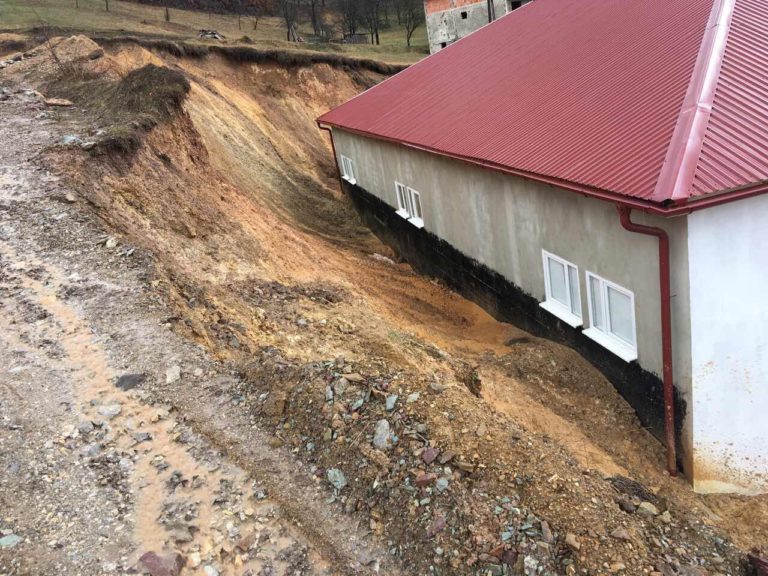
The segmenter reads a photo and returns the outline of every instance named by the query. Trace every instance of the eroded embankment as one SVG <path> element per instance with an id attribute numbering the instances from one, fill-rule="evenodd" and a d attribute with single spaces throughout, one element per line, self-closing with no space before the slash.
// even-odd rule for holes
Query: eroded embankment
<path id="1" fill-rule="evenodd" d="M 344 510 L 365 520 L 372 531 L 393 542 L 392 550 L 417 572 L 472 573 L 480 567 L 515 566 L 517 571 L 543 569 L 555 573 L 622 571 L 633 574 L 700 566 L 714 572 L 738 573 L 739 552 L 720 537 L 719 529 L 732 529 L 742 547 L 759 541 L 708 510 L 706 500 L 692 496 L 685 483 L 664 476 L 661 447 L 640 427 L 633 413 L 603 378 L 574 353 L 494 321 L 474 305 L 385 257 L 391 255 L 362 226 L 347 202 L 336 191 L 328 144 L 313 123 L 316 116 L 382 78 L 370 70 L 349 71 L 323 63 L 286 68 L 273 61 L 238 65 L 218 54 L 191 58 L 129 45 L 113 46 L 105 56 L 82 62 L 84 82 L 94 70 L 115 83 L 148 65 L 167 67 L 189 79 L 189 92 L 181 109 L 152 123 L 120 124 L 139 136 L 138 146 L 127 151 L 95 146 L 96 154 L 73 148 L 52 151 L 47 159 L 66 175 L 109 226 L 155 254 L 158 275 L 151 286 L 171 300 L 178 311 L 174 327 L 238 367 L 244 379 L 231 410 L 249 414 L 272 426 L 275 444 L 289 445 L 320 482 L 333 481 Z M 86 113 L 84 141 L 113 133 L 114 117 Z M 209 421 L 188 415 L 228 450 L 239 449 Z M 643 499 L 669 514 L 644 514 L 636 509 Z M 608 479 L 620 473 L 650 487 Z M 754 533 L 766 533 L 755 515 Z M 37 72 L 18 73 L 29 82 Z M 65 86 L 60 95 L 79 95 Z"/>

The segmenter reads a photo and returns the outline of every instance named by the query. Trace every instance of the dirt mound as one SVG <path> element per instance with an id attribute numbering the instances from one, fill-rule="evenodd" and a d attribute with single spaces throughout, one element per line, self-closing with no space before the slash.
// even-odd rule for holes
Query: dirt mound
<path id="1" fill-rule="evenodd" d="M 86 74 L 93 77 L 101 76 L 112 77 L 113 71 L 108 60 L 102 58 L 104 53 L 100 46 L 86 36 L 78 35 L 69 37 L 54 37 L 38 45 L 27 52 L 24 58 L 12 66 L 0 71 L 2 77 L 15 82 L 22 82 L 28 87 L 38 88 L 54 77 L 77 74 Z"/>
<path id="2" fill-rule="evenodd" d="M 661 470 L 662 449 L 642 428 L 610 384 L 573 352 L 494 321 L 478 307 L 382 255 L 386 250 L 363 227 L 336 188 L 328 143 L 314 125 L 315 116 L 382 77 L 372 72 L 351 74 L 327 64 L 285 69 L 273 63 L 236 64 L 217 54 L 203 59 L 153 54 L 136 46 L 107 54 L 111 67 L 125 74 L 153 62 L 184 72 L 192 87 L 181 111 L 147 133 L 134 154 L 92 157 L 78 149 L 54 150 L 47 159 L 69 178 L 110 227 L 157 255 L 157 278 L 149 285 L 174 303 L 174 328 L 236 365 L 245 378 L 229 409 L 271 424 L 276 443 L 287 443 L 322 481 L 331 484 L 345 512 L 363 517 L 373 532 L 393 541 L 393 553 L 418 573 L 470 574 L 482 568 L 500 574 L 505 564 L 517 572 L 584 573 L 695 573 L 701 569 L 738 574 L 741 553 L 727 541 L 728 518 L 719 518 L 680 480 L 668 479 Z M 616 475 L 631 477 L 645 488 L 622 493 Z M 81 121 L 100 122 L 91 111 Z M 643 502 L 638 494 L 652 494 L 654 502 Z"/>

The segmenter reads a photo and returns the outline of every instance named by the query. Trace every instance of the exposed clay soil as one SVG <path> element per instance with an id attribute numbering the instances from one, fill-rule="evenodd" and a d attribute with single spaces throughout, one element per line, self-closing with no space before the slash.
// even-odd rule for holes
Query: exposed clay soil
<path id="1" fill-rule="evenodd" d="M 115 81 L 148 63 L 183 71 L 192 86 L 183 108 L 168 121 L 142 133 L 141 148 L 129 154 L 87 152 L 78 146 L 55 145 L 67 133 L 97 142 L 107 121 L 78 106 L 51 112 L 34 95 L 14 94 L 20 103 L 8 108 L 36 131 L 37 140 L 16 144 L 21 158 L 47 147 L 36 163 L 53 171 L 57 184 L 39 191 L 45 203 L 75 191 L 66 213 L 98 216 L 103 227 L 136 252 L 90 246 L 82 266 L 94 278 L 124 291 L 131 287 L 150 303 L 143 321 L 138 297 L 133 314 L 124 317 L 120 298 L 73 293 L 79 306 L 91 312 L 78 321 L 59 300 L 69 276 L 50 267 L 73 242 L 50 217 L 27 218 L 18 205 L 41 207 L 7 198 L 6 221 L 42 244 L 28 247 L 46 273 L 36 284 L 24 279 L 32 262 L 11 233 L 2 239 L 8 287 L 2 303 L 16 315 L 20 294 L 51 314 L 61 329 L 32 340 L 29 354 L 51 340 L 70 369 L 93 372 L 92 385 L 62 382 L 81 418 L 93 418 L 91 400 L 108 401 L 115 394 L 112 380 L 131 365 L 115 365 L 65 335 L 117 325 L 132 335 L 117 339 L 129 358 L 147 354 L 156 360 L 136 368 L 152 373 L 138 397 L 119 395 L 127 410 L 114 425 L 124 436 L 109 439 L 114 450 L 132 453 L 127 482 L 144 482 L 157 450 L 172 453 L 187 477 L 204 464 L 186 448 L 171 450 L 174 429 L 183 422 L 203 445 L 217 448 L 237 487 L 257 478 L 278 493 L 276 529 L 310 552 L 314 571 L 384 568 L 384 572 L 465 574 L 488 570 L 494 573 L 742 573 L 743 552 L 768 541 L 768 499 L 694 496 L 685 481 L 664 474 L 663 450 L 606 380 L 574 352 L 493 320 L 481 309 L 411 269 L 368 233 L 337 189 L 328 143 L 313 123 L 316 116 L 382 78 L 368 72 L 337 70 L 324 65 L 285 69 L 273 64 L 235 65 L 218 57 L 179 59 L 130 45 L 110 48 L 104 57 L 88 60 L 96 46 L 79 37 L 57 45 L 59 58 L 77 62 L 78 69 Z M 125 506 L 134 512 L 126 523 L 128 557 L 119 567 L 135 566 L 135 555 L 155 545 L 144 526 L 156 526 L 160 504 L 156 483 L 132 488 Z M 38 55 L 0 71 L 0 82 L 44 89 L 57 69 L 44 49 Z M 167 358 L 129 328 L 142 321 L 173 328 L 160 332 L 182 349 L 169 349 L 186 376 L 166 385 Z M 31 174 L 19 185 L 17 161 L 6 155 L 6 178 L 24 198 L 42 174 Z M 154 439 L 139 448 L 126 443 L 135 431 L 123 420 L 139 421 Z M 187 556 L 214 536 L 204 529 L 189 542 L 169 543 Z M 221 570 L 243 573 L 232 552 L 214 554 Z M 171 420 L 152 422 L 153 402 L 169 407 Z M 380 450 L 370 444 L 383 420 L 390 430 Z M 45 549 L 52 562 L 66 556 L 67 545 Z M 28 380 L 16 398 L 35 397 L 34 380 Z M 219 513 L 210 504 L 201 508 L 202 525 Z M 192 365 L 210 353 L 198 384 Z M 131 261 L 132 274 L 112 273 L 104 259 L 120 269 Z M 332 491 L 331 480 L 341 470 L 347 485 Z M 644 501 L 653 503 L 659 515 L 635 510 Z M 0 486 L 8 503 L 17 480 Z M 29 440 L 17 432 L 11 455 Z M 23 562 L 36 555 L 25 540 Z M 212 486 L 221 478 L 209 472 L 204 484 Z M 263 551 L 271 563 L 279 551 Z M 210 491 L 195 497 L 210 503 Z M 269 475 L 260 463 L 269 460 Z"/>

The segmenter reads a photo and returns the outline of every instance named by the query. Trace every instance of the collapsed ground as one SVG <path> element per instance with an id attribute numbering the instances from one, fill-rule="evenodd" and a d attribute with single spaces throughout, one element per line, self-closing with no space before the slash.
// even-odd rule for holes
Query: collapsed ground
<path id="1" fill-rule="evenodd" d="M 371 570 L 384 562 L 385 572 L 462 574 L 477 573 L 744 573 L 744 553 L 768 539 L 767 499 L 694 496 L 686 483 L 663 474 L 663 451 L 605 379 L 573 352 L 493 320 L 474 305 L 412 271 L 369 234 L 337 190 L 328 142 L 313 122 L 318 115 L 383 78 L 377 70 L 307 62 L 238 64 L 219 56 L 180 57 L 130 44 L 102 48 L 84 37 L 53 40 L 0 70 L 14 114 L 26 114 L 49 139 L 37 162 L 55 175 L 73 196 L 70 210 L 96 215 L 113 240 L 109 260 L 120 261 L 127 253 L 116 246 L 130 245 L 147 257 L 135 264 L 141 288 L 158 307 L 169 306 L 165 321 L 180 340 L 197 344 L 217 361 L 196 380 L 192 366 L 179 367 L 183 377 L 167 379 L 166 366 L 140 365 L 142 402 L 164 405 L 235 468 L 234 476 L 275 484 L 286 533 L 295 530 L 294 542 L 318 549 L 315 565 L 334 571 Z M 326 492 L 310 500 L 365 532 L 366 553 L 347 550 L 313 518 L 295 491 L 280 488 L 282 476 L 265 475 L 252 451 L 258 428 L 281 463 L 300 462 L 300 468 L 288 474 Z M 222 573 L 244 573 L 233 552 L 205 545 L 211 532 L 184 542 L 170 539 L 167 547 L 215 564 Z M 0 553 L 0 564 L 14 560 L 16 573 L 23 573 L 40 527 L 29 526 L 24 542 Z M 10 270 L 10 300 L 35 289 L 16 278 L 15 257 L 4 237 L 3 256 Z M 134 524 L 133 553 L 115 562 L 115 571 L 135 567 L 138 553 L 151 546 Z M 104 313 L 121 300 L 74 291 L 85 310 L 98 299 Z M 52 107 L 24 87 L 74 102 L 76 106 Z M 108 438 L 118 462 L 136 447 Z M 42 244 L 42 260 L 58 255 L 62 244 Z M 120 376 L 115 371 L 102 374 L 100 387 Z M 2 486 L 4 502 L 11 502 L 12 481 Z M 6 222 L 18 222 L 22 215 L 8 208 Z"/>

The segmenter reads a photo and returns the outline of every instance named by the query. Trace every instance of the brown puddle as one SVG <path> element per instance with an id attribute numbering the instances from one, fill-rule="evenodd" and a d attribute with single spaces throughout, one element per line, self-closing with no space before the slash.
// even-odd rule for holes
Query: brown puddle
<path id="1" fill-rule="evenodd" d="M 117 375 L 108 360 L 107 355 L 77 311 L 57 297 L 57 292 L 66 282 L 61 274 L 40 262 L 23 262 L 7 244 L 4 250 L 11 261 L 19 263 L 14 271 L 19 272 L 26 295 L 51 314 L 46 331 L 62 345 L 65 355 L 60 361 L 71 373 L 78 417 L 107 427 L 108 434 L 106 438 L 123 457 L 133 464 L 127 464 L 134 503 L 132 516 L 134 549 L 129 558 L 133 564 L 145 552 L 181 552 L 188 560 L 184 573 L 204 573 L 205 564 L 214 565 L 222 576 L 240 574 L 248 570 L 257 573 L 271 566 L 279 572 L 290 566 L 292 548 L 300 548 L 301 540 L 296 530 L 280 521 L 275 506 L 254 488 L 245 473 L 240 468 L 216 460 L 196 457 L 188 445 L 179 441 L 184 431 L 165 409 L 143 403 L 136 391 L 122 391 L 114 385 Z M 329 565 L 315 552 L 309 550 L 308 561 L 316 574 L 327 570 Z M 51 280 L 44 283 L 25 274 L 25 266 L 44 270 Z M 111 419 L 100 414 L 99 407 L 118 404 L 122 410 Z M 148 433 L 138 441 L 134 434 Z M 45 326 L 34 326 L 38 330 L 45 330 Z M 247 551 L 258 548 L 256 555 Z"/>

